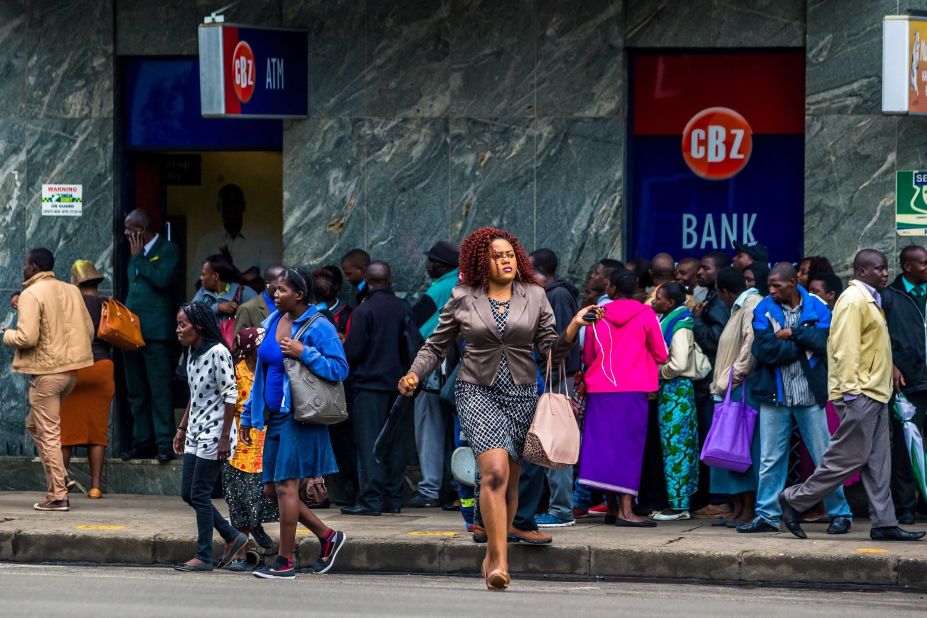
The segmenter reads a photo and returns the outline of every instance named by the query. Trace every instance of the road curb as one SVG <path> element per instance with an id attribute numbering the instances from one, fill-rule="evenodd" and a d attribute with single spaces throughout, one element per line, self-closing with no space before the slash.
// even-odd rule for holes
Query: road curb
<path id="1" fill-rule="evenodd" d="M 814 555 L 756 551 L 708 552 L 669 547 L 647 548 L 604 548 L 582 545 L 556 545 L 540 547 L 517 544 L 510 546 L 510 567 L 513 574 L 542 575 L 557 577 L 588 577 L 757 583 L 886 586 L 927 589 L 927 561 L 891 555 Z M 0 560 L 26 563 L 53 562 L 154 565 L 174 564 L 192 557 L 195 542 L 192 536 L 124 536 L 110 531 L 92 534 L 8 530 L 0 532 Z M 338 559 L 338 570 L 357 572 L 388 572 L 434 574 L 474 574 L 479 572 L 485 548 L 460 538 L 427 538 L 412 540 L 354 538 L 350 537 Z M 313 564 L 318 554 L 318 542 L 311 535 L 298 538 L 298 557 L 301 568 Z M 221 556 L 222 544 L 216 542 L 213 555 Z"/>

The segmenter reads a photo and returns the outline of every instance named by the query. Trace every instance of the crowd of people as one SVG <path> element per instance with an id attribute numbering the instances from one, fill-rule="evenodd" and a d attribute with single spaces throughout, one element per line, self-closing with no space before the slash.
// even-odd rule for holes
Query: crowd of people
<path id="1" fill-rule="evenodd" d="M 420 298 L 402 298 L 393 291 L 391 266 L 355 248 L 337 266 L 267 266 L 258 285 L 246 282 L 225 252 L 204 257 L 197 294 L 177 309 L 173 294 L 180 250 L 162 235 L 147 214 L 137 209 L 124 220 L 130 252 L 126 306 L 139 317 L 145 346 L 121 354 L 133 432 L 129 457 L 182 458 L 181 497 L 196 511 L 196 557 L 176 567 L 187 572 L 227 568 L 266 578 L 293 578 L 297 522 L 317 535 L 321 552 L 312 570 L 323 574 L 332 568 L 347 536 L 323 523 L 316 512 L 335 503 L 346 516 L 376 516 L 425 507 L 459 510 L 475 542 L 488 544 L 482 571 L 490 590 L 509 586 L 507 543 L 551 544 L 545 529 L 572 526 L 577 519 L 600 515 L 605 525 L 651 528 L 662 522 L 700 518 L 745 534 L 787 530 L 804 539 L 802 524 L 824 522 L 828 534 L 846 534 L 854 520 L 843 487 L 861 481 L 869 500 L 872 539 L 915 540 L 925 535 L 898 527 L 915 521 L 920 491 L 891 400 L 900 392 L 917 408 L 913 421 L 923 432 L 927 386 L 927 249 L 913 245 L 901 251 L 898 277 L 889 285 L 887 258 L 873 249 L 859 252 L 846 287 L 825 256 L 771 264 L 765 245 L 737 243 L 734 257 L 715 250 L 700 257 L 660 255 L 626 262 L 605 257 L 592 268 L 582 292 L 561 277 L 557 254 L 544 247 L 528 253 L 513 234 L 485 227 L 467 236 L 459 247 L 442 240 L 423 253 L 432 283 Z M 3 331 L 3 343 L 16 349 L 12 371 L 30 375 L 30 411 L 26 424 L 45 468 L 48 490 L 36 510 L 66 512 L 75 478 L 67 472 L 73 446 L 86 446 L 91 470 L 90 499 L 103 497 L 102 473 L 115 380 L 112 347 L 98 336 L 104 298 L 96 292 L 103 278 L 92 263 L 81 259 L 71 267 L 71 284 L 55 279 L 52 252 L 35 248 L 25 256 L 23 290 L 12 298 L 18 324 Z M 541 392 L 569 392 L 582 430 L 580 458 L 574 467 L 547 468 L 524 461 L 525 441 Z M 746 471 L 707 465 L 699 458 L 718 409 L 738 401 L 757 412 Z M 290 379 L 293 362 L 345 390 L 347 421 L 329 426 L 295 421 Z M 407 454 L 401 442 L 377 451 L 378 436 L 405 399 L 414 397 L 412 423 L 420 481 L 410 494 Z M 478 471 L 469 482 L 450 473 L 454 448 L 471 449 Z M 172 390 L 177 375 L 187 384 L 186 410 L 176 423 Z M 221 483 L 232 521 L 227 521 L 210 500 Z M 212 560 L 213 529 L 226 541 L 222 557 Z M 279 520 L 280 537 L 275 543 L 263 526 Z M 256 566 L 246 558 L 251 538 L 260 557 Z M 800 438 L 800 462 L 792 453 L 795 432 Z"/>

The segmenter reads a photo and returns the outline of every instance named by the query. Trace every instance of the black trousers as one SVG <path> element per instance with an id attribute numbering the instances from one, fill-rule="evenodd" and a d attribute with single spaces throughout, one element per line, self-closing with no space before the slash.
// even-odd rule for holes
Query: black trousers
<path id="1" fill-rule="evenodd" d="M 183 459 L 181 486 L 181 498 L 195 510 L 197 527 L 197 558 L 207 563 L 212 561 L 212 551 L 213 529 L 217 530 L 227 544 L 237 538 L 239 534 L 214 506 L 211 500 L 212 493 L 222 469 L 223 461 L 200 458 L 191 453 L 185 453 Z"/>
<path id="2" fill-rule="evenodd" d="M 902 423 L 895 417 L 894 412 L 890 410 L 892 441 L 892 450 L 891 461 L 892 465 L 891 490 L 896 511 L 904 509 L 913 510 L 917 504 L 917 482 L 914 475 L 909 454 L 905 444 Z M 923 436 L 925 425 L 925 411 L 927 411 L 927 392 L 918 392 L 904 395 L 915 406 L 916 412 L 912 420 Z M 927 500 L 926 496 L 921 496 L 921 500 Z"/>
<path id="3" fill-rule="evenodd" d="M 174 367 L 171 342 L 150 340 L 138 351 L 124 353 L 125 375 L 128 401 L 133 419 L 133 448 L 156 447 L 160 453 L 171 453 L 173 437 L 176 431 L 172 395 L 172 386 Z"/>
<path id="4" fill-rule="evenodd" d="M 387 461 L 380 463 L 374 458 L 374 445 L 379 434 L 384 425 L 398 393 L 394 391 L 377 391 L 355 388 L 354 392 L 353 417 L 354 434 L 358 457 L 358 474 L 360 490 L 357 501 L 358 505 L 377 511 L 402 508 L 402 486 L 405 470 L 405 459 L 401 443 L 397 443 L 388 456 Z"/>

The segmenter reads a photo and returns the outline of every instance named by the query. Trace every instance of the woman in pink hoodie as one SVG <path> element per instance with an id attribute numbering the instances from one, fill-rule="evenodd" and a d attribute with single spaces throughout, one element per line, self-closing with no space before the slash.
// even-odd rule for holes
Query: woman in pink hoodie
<path id="1" fill-rule="evenodd" d="M 583 352 L 587 398 L 579 467 L 579 483 L 607 492 L 609 510 L 605 522 L 627 527 L 654 527 L 656 522 L 636 516 L 632 511 L 633 498 L 638 495 L 648 423 L 648 394 L 659 389 L 659 365 L 667 360 L 667 350 L 656 315 L 651 307 L 633 299 L 636 289 L 636 278 L 629 270 L 619 269 L 612 273 L 607 293 L 612 302 L 606 305 L 604 317 L 593 326 L 587 327 Z M 616 504 L 615 493 L 621 494 L 620 510 Z"/>

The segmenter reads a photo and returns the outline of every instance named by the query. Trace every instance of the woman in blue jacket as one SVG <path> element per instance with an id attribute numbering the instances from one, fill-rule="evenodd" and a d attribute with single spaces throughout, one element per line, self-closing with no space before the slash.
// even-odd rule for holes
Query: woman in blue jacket
<path id="1" fill-rule="evenodd" d="M 321 553 L 312 570 L 320 574 L 329 571 L 346 539 L 345 533 L 327 527 L 298 497 L 300 479 L 328 475 L 338 471 L 326 426 L 296 423 L 292 414 L 289 382 L 283 363 L 285 357 L 297 359 L 319 377 L 332 382 L 341 382 L 348 376 L 348 364 L 336 328 L 327 319 L 318 319 L 319 313 L 311 303 L 315 295 L 312 273 L 306 269 L 287 269 L 278 281 L 274 299 L 277 310 L 262 323 L 267 335 L 259 348 L 251 399 L 243 405 L 240 440 L 250 444 L 250 428 L 267 429 L 264 446 L 262 479 L 267 495 L 278 502 L 280 514 L 280 541 L 277 562 L 254 571 L 255 576 L 268 579 L 296 577 L 293 556 L 297 519 L 319 537 Z M 310 326 L 300 338 L 296 339 L 299 330 L 311 319 Z"/>

